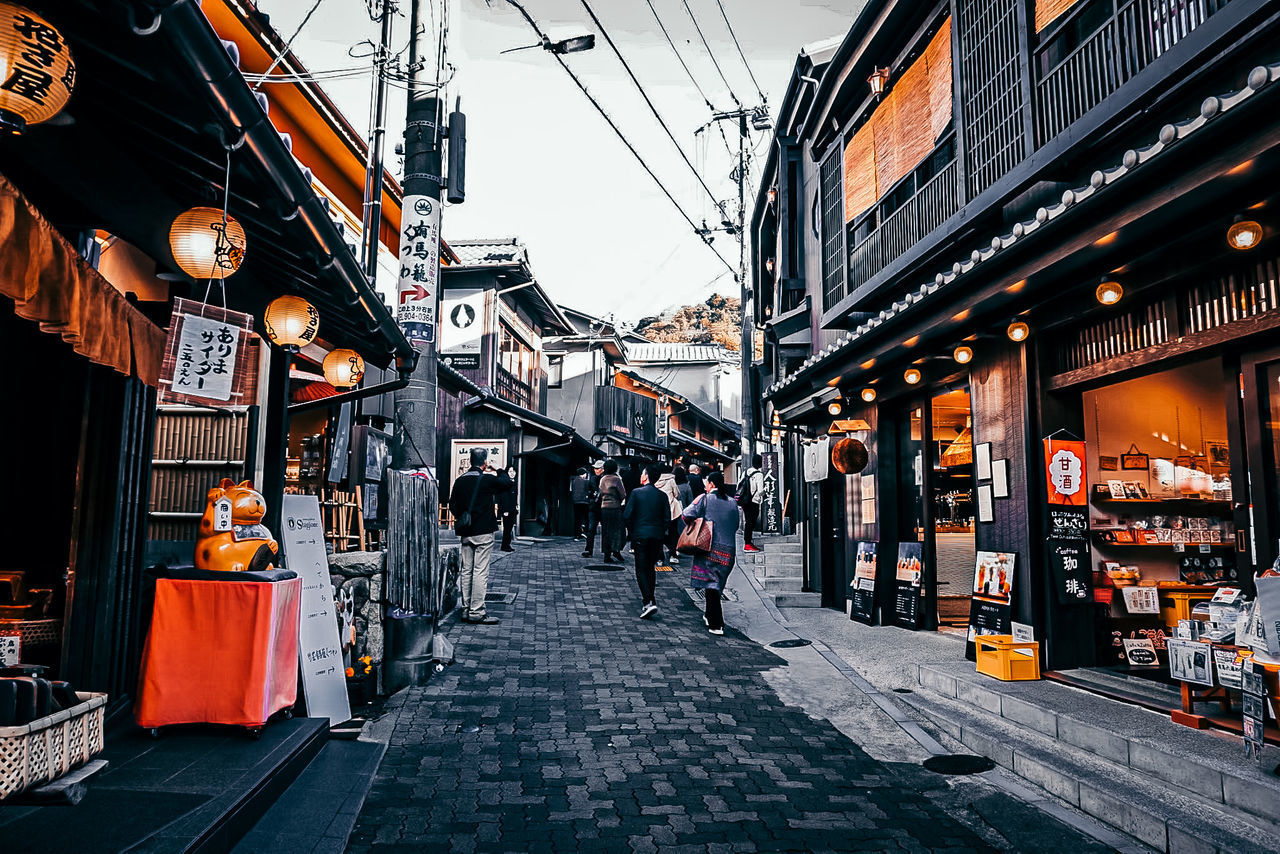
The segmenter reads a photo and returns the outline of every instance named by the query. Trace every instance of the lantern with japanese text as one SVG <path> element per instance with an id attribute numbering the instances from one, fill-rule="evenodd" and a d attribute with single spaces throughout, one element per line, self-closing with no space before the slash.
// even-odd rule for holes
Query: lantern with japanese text
<path id="1" fill-rule="evenodd" d="M 362 379 L 365 371 L 365 364 L 363 359 L 356 351 L 349 349 L 335 349 L 325 356 L 322 365 L 325 378 L 328 383 L 336 388 L 347 388 L 357 386 Z"/>
<path id="2" fill-rule="evenodd" d="M 61 111 L 70 97 L 74 87 L 76 70 L 68 44 L 60 32 L 38 15 L 22 6 L 0 1 L 0 129 L 14 135 L 21 134 L 28 126 L 46 121 Z"/>
<path id="3" fill-rule="evenodd" d="M 286 294 L 274 300 L 268 305 L 264 314 L 264 325 L 266 333 L 273 343 L 282 348 L 299 348 L 312 342 L 318 333 L 319 313 L 311 304 L 301 297 Z"/>
<path id="4" fill-rule="evenodd" d="M 175 262 L 186 273 L 196 279 L 224 279 L 237 271 L 242 263 L 246 249 L 246 238 L 244 229 L 233 217 L 225 216 L 221 208 L 195 207 L 181 214 L 175 219 L 170 229 L 169 240 Z"/>

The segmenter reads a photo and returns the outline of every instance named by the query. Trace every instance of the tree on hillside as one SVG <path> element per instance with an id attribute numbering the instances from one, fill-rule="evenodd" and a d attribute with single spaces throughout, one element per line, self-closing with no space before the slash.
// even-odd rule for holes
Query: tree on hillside
<path id="1" fill-rule="evenodd" d="M 651 341 L 667 343 L 682 343 L 718 345 L 737 352 L 740 348 L 741 324 L 741 299 L 715 294 L 702 303 L 683 306 L 656 317 L 648 317 L 638 320 L 634 331 Z"/>

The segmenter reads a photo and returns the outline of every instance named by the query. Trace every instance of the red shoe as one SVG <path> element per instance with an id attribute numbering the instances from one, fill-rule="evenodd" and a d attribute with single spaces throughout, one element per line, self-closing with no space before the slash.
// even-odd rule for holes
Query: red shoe
<path id="1" fill-rule="evenodd" d="M 744 552 L 760 552 L 763 550 L 753 544 L 744 544 Z"/>

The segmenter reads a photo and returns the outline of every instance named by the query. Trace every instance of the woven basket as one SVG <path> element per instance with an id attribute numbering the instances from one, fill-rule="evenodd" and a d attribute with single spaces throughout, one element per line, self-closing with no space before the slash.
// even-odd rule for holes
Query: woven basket
<path id="1" fill-rule="evenodd" d="M 87 761 L 103 749 L 103 726 L 107 694 L 81 692 L 76 695 L 83 702 L 73 707 L 21 726 L 0 728 L 0 799 L 56 779 L 75 767 Z"/>

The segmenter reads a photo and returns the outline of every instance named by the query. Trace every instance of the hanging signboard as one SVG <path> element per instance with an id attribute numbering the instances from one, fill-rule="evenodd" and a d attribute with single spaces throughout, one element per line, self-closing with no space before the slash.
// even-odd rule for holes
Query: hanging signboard
<path id="1" fill-rule="evenodd" d="M 830 466 L 829 438 L 825 435 L 804 446 L 804 474 L 806 482 L 814 483 L 824 480 L 829 476 Z"/>
<path id="2" fill-rule="evenodd" d="M 850 601 L 850 619 L 870 625 L 874 623 L 874 604 L 877 556 L 877 542 L 858 542 L 855 560 L 854 577 L 850 585 L 849 597 Z"/>
<path id="3" fill-rule="evenodd" d="M 1011 594 L 1015 576 L 1016 554 L 1000 552 L 979 551 L 976 556 L 974 577 L 970 602 L 970 613 L 967 637 L 966 654 L 973 661 L 975 656 L 975 642 L 978 635 L 1011 634 Z"/>
<path id="4" fill-rule="evenodd" d="M 299 652 L 302 671 L 302 681 L 308 717 L 328 717 L 331 725 L 345 722 L 351 718 L 341 645 L 339 640 L 332 583 L 330 578 L 319 504 L 316 496 L 289 494 L 282 497 L 281 540 L 287 567 L 302 579 L 299 631 Z"/>
<path id="5" fill-rule="evenodd" d="M 782 513 L 780 491 L 780 455 L 776 450 L 762 453 L 763 469 L 763 494 L 761 500 L 761 514 L 762 534 L 782 534 Z"/>
<path id="6" fill-rule="evenodd" d="M 160 381 L 160 402 L 166 404 L 188 404 L 213 407 L 246 406 L 256 403 L 259 337 L 253 332 L 253 318 L 249 315 L 178 297 L 175 302 L 168 334 Z"/>
<path id="7" fill-rule="evenodd" d="M 1048 506 L 1047 554 L 1051 575 L 1059 604 L 1087 603 L 1092 600 L 1092 576 L 1087 538 L 1088 530 L 1087 485 L 1085 475 L 1086 454 L 1084 441 L 1048 438 L 1044 440 L 1046 467 L 1046 499 Z"/>
<path id="8" fill-rule="evenodd" d="M 920 600 L 922 588 L 923 543 L 917 542 L 899 543 L 895 575 L 894 624 L 904 628 L 915 629 L 920 628 Z"/>
<path id="9" fill-rule="evenodd" d="M 1085 483 L 1085 443 L 1080 441 L 1049 438 L 1044 440 L 1046 467 L 1046 483 L 1048 503 L 1052 505 L 1079 506 L 1087 505 Z"/>
<path id="10" fill-rule="evenodd" d="M 440 359 L 455 369 L 475 369 L 480 367 L 481 346 L 485 330 L 485 313 L 486 291 L 482 289 L 461 289 L 444 292 L 441 296 L 441 340 Z"/>
<path id="11" fill-rule="evenodd" d="M 437 288 L 439 271 L 440 229 L 441 217 L 439 200 L 425 195 L 407 195 L 403 197 L 400 246 L 400 267 L 398 281 L 397 318 L 409 340 L 420 343 L 433 343 L 435 339 Z"/>

